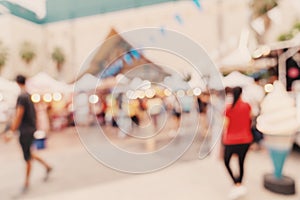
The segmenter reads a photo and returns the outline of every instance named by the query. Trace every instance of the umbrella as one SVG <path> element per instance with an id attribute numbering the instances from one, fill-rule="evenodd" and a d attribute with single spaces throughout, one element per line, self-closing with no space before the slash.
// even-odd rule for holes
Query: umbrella
<path id="1" fill-rule="evenodd" d="M 254 83 L 254 79 L 251 77 L 245 75 L 237 71 L 234 71 L 230 73 L 230 74 L 223 78 L 223 83 L 225 87 L 236 87 L 238 86 L 243 87 L 251 84 Z"/>

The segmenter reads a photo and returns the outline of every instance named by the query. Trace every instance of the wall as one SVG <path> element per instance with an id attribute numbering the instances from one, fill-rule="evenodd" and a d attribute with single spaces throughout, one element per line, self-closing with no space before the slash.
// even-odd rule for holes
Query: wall
<path id="1" fill-rule="evenodd" d="M 9 55 L 6 65 L 2 71 L 2 75 L 7 78 L 12 79 L 19 73 L 24 74 L 30 76 L 43 69 L 44 63 L 45 58 L 43 53 L 40 53 L 40 51 L 43 47 L 43 43 L 42 30 L 40 26 L 34 24 L 24 20 L 15 17 L 10 15 L 4 15 L 6 16 L 1 16 L 0 21 L 1 30 L 0 35 L 0 39 L 8 49 Z M 20 54 L 20 48 L 21 44 L 26 41 L 32 43 L 36 50 L 37 54 L 36 58 L 29 64 L 27 64 L 21 59 Z"/>
<path id="2" fill-rule="evenodd" d="M 217 16 L 218 12 L 216 1 L 202 1 L 202 10 L 198 10 L 192 1 L 183 1 L 167 3 L 109 13 L 67 21 L 63 21 L 40 26 L 12 16 L 0 17 L 0 26 L 7 27 L 4 31 L 0 33 L 0 37 L 10 48 L 12 53 L 2 75 L 11 79 L 17 73 L 23 72 L 29 76 L 40 70 L 45 71 L 56 78 L 67 81 L 73 80 L 78 72 L 82 63 L 92 50 L 104 40 L 111 27 L 116 27 L 117 30 L 124 31 L 142 27 L 164 27 L 178 31 L 188 36 L 205 48 L 210 55 L 215 56 L 216 49 L 222 45 L 228 49 L 233 47 L 238 39 L 240 33 L 247 23 L 246 1 L 241 1 L 225 0 L 223 6 L 226 9 L 222 12 L 223 30 L 223 37 L 224 41 L 221 45 L 219 39 L 217 26 L 218 20 Z M 26 66 L 20 59 L 18 55 L 18 45 L 24 40 L 31 40 L 37 47 L 38 56 L 30 66 Z M 56 45 L 62 47 L 66 55 L 66 60 L 61 73 L 58 73 L 55 67 L 55 63 L 51 60 L 51 52 Z M 183 20 L 183 24 L 179 24 L 173 16 L 179 13 Z M 230 45 L 228 41 L 231 41 Z"/>

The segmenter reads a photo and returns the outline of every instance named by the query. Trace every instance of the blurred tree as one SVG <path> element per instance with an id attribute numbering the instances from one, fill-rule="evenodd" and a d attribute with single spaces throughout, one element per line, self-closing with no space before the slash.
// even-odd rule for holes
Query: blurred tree
<path id="1" fill-rule="evenodd" d="M 300 21 L 298 21 L 294 24 L 293 28 L 299 32 L 300 32 Z"/>
<path id="2" fill-rule="evenodd" d="M 280 35 L 279 36 L 277 40 L 280 41 L 284 41 L 289 40 L 293 38 L 293 35 L 290 33 L 284 33 Z"/>
<path id="3" fill-rule="evenodd" d="M 251 0 L 250 3 L 251 13 L 252 11 L 251 16 L 250 23 L 251 23 L 258 18 L 261 18 L 263 21 L 264 26 L 264 30 L 262 34 L 258 34 L 256 30 L 255 33 L 256 31 L 256 36 L 259 43 L 262 44 L 265 42 L 265 35 L 268 31 L 270 28 L 271 24 L 271 20 L 268 15 L 267 13 L 272 9 L 278 5 L 278 1 L 280 0 Z"/>
<path id="4" fill-rule="evenodd" d="M 20 49 L 20 53 L 21 59 L 25 61 L 28 65 L 36 56 L 35 49 L 34 45 L 27 41 L 26 41 L 24 42 L 23 42 Z"/>
<path id="5" fill-rule="evenodd" d="M 277 41 L 282 41 L 289 40 L 296 36 L 296 35 L 300 33 L 300 21 L 297 21 L 293 26 L 290 31 L 287 32 L 280 35 L 279 36 L 277 39 L 279 40 Z"/>
<path id="6" fill-rule="evenodd" d="M 52 59 L 56 64 L 57 70 L 60 72 L 63 65 L 65 61 L 65 54 L 64 54 L 62 49 L 59 47 L 55 47 L 51 55 Z"/>
<path id="7" fill-rule="evenodd" d="M 8 54 L 8 50 L 4 45 L 2 41 L 0 41 L 0 71 L 1 73 L 2 69 L 5 65 L 7 60 Z"/>

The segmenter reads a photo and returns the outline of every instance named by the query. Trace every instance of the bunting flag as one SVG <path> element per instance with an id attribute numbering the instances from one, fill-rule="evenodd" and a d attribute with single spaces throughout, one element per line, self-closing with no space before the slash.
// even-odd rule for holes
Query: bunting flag
<path id="1" fill-rule="evenodd" d="M 133 57 L 137 60 L 139 60 L 141 57 L 140 53 L 135 49 L 132 49 L 130 52 Z"/>
<path id="2" fill-rule="evenodd" d="M 123 63 L 122 59 L 119 59 L 115 61 L 114 64 L 117 68 L 122 69 L 123 67 Z"/>
<path id="3" fill-rule="evenodd" d="M 202 6 L 201 5 L 200 0 L 193 0 L 193 2 L 198 9 L 201 10 L 202 10 Z"/>
<path id="4" fill-rule="evenodd" d="M 119 59 L 116 61 L 107 68 L 100 74 L 100 78 L 103 79 L 101 78 L 106 78 L 112 76 L 113 76 L 120 72 L 123 67 L 123 63 L 122 59 Z"/>
<path id="5" fill-rule="evenodd" d="M 123 58 L 126 63 L 126 64 L 131 65 L 133 64 L 133 60 L 129 53 L 126 53 L 123 57 Z"/>
<path id="6" fill-rule="evenodd" d="M 181 25 L 185 24 L 184 23 L 182 18 L 180 14 L 175 14 L 175 16 L 174 16 L 177 22 Z"/>

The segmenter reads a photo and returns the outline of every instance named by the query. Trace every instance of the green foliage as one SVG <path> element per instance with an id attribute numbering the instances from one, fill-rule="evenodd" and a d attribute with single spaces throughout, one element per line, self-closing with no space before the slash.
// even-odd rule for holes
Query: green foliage
<path id="1" fill-rule="evenodd" d="M 300 31 L 300 21 L 299 21 L 295 23 L 293 27 L 294 30 L 296 30 Z"/>
<path id="2" fill-rule="evenodd" d="M 300 21 L 299 21 L 295 23 L 290 31 L 287 32 L 280 35 L 279 34 L 278 41 L 284 41 L 292 39 L 293 37 L 297 35 L 300 31 Z"/>
<path id="3" fill-rule="evenodd" d="M 8 50 L 4 45 L 2 41 L 0 41 L 0 69 L 5 65 L 7 60 L 8 54 Z"/>
<path id="4" fill-rule="evenodd" d="M 58 71 L 61 71 L 63 65 L 65 61 L 65 54 L 64 54 L 62 49 L 59 47 L 55 47 L 51 55 L 52 60 L 55 62 L 56 62 L 56 66 Z"/>
<path id="5" fill-rule="evenodd" d="M 290 33 L 284 33 L 280 35 L 279 34 L 278 41 L 284 41 L 289 40 L 293 38 L 293 35 Z"/>
<path id="6" fill-rule="evenodd" d="M 62 50 L 61 48 L 57 47 L 55 47 L 51 55 L 51 57 L 53 60 L 54 61 L 58 64 L 63 64 L 65 61 L 65 55 Z"/>
<path id="7" fill-rule="evenodd" d="M 250 6 L 252 10 L 253 14 L 253 15 L 255 18 L 264 15 L 270 10 L 278 5 L 278 0 L 252 0 Z"/>
<path id="8" fill-rule="evenodd" d="M 21 59 L 25 61 L 26 63 L 30 63 L 36 56 L 35 50 L 34 46 L 29 42 L 27 41 L 23 43 L 22 43 L 21 47 L 20 52 Z"/>

